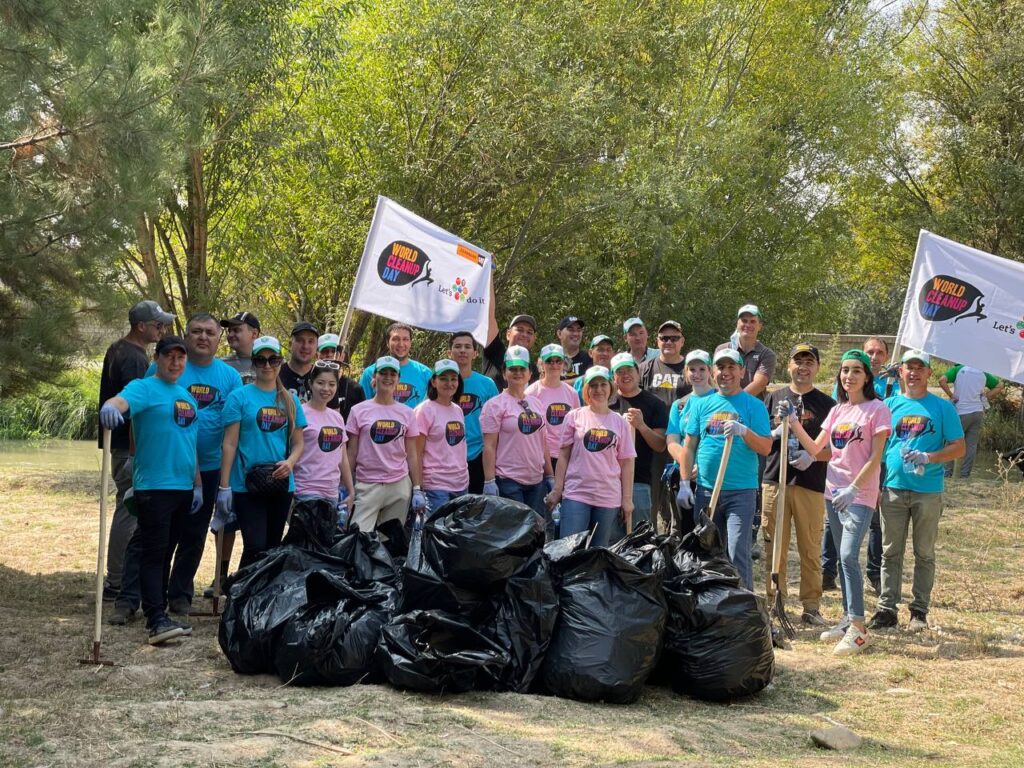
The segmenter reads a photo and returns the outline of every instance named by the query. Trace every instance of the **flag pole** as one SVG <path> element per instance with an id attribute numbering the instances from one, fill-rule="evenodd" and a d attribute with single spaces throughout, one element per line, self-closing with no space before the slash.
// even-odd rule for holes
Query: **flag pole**
<path id="1" fill-rule="evenodd" d="M 931 234 L 926 230 L 921 228 L 915 249 L 915 253 L 904 302 L 903 308 L 897 333 L 890 359 L 895 362 L 899 359 L 905 325 L 911 311 L 914 299 L 913 290 L 916 283 L 915 278 L 918 268 L 918 260 L 921 250 L 921 245 L 924 235 Z"/>

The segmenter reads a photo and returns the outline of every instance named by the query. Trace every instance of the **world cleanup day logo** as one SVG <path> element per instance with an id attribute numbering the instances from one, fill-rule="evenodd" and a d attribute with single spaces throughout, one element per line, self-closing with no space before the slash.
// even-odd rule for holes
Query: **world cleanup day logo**
<path id="1" fill-rule="evenodd" d="M 424 251 L 416 246 L 405 241 L 393 241 L 382 250 L 378 259 L 377 269 L 380 279 L 387 285 L 396 287 L 416 285 L 421 282 L 432 283 L 430 259 Z"/>
<path id="2" fill-rule="evenodd" d="M 939 322 L 951 319 L 955 322 L 972 317 L 978 322 L 987 317 L 984 313 L 984 294 L 974 286 L 961 279 L 945 275 L 938 275 L 927 281 L 921 288 L 918 298 L 918 307 L 922 317 L 928 321 Z"/>

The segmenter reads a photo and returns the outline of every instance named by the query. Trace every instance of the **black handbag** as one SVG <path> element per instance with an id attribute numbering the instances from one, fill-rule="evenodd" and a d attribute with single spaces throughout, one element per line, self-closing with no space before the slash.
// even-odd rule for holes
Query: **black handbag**
<path id="1" fill-rule="evenodd" d="M 276 468 L 276 463 L 262 463 L 251 466 L 245 473 L 245 487 L 248 492 L 262 494 L 279 493 L 289 493 L 289 476 L 279 479 L 271 477 Z"/>

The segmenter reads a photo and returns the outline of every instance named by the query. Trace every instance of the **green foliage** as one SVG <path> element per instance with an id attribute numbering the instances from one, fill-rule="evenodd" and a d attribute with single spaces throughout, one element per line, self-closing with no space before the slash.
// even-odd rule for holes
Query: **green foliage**
<path id="1" fill-rule="evenodd" d="M 6 397 L 0 400 L 0 439 L 13 440 L 52 438 L 63 439 L 93 439 L 97 438 L 99 387 L 100 370 L 94 366 L 69 370 L 60 375 L 52 382 L 42 382 L 30 393 L 14 397 Z"/>

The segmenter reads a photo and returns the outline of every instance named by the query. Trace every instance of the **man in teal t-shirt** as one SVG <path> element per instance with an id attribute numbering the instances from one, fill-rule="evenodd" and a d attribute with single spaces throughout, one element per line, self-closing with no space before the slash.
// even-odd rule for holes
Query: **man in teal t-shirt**
<path id="1" fill-rule="evenodd" d="M 902 599 L 902 571 L 908 530 L 912 524 L 915 559 L 913 577 L 913 599 L 910 604 L 910 630 L 917 632 L 928 628 L 927 617 L 935 572 L 935 546 L 942 507 L 943 463 L 963 456 L 965 448 L 964 435 L 958 416 L 951 403 L 928 392 L 928 380 L 931 373 L 930 355 L 918 350 L 910 350 L 901 358 L 901 380 L 904 394 L 891 397 L 885 402 L 892 414 L 892 430 L 884 455 L 885 474 L 881 502 L 881 513 L 883 545 L 880 593 L 877 610 L 869 625 L 870 629 L 894 627 L 898 624 L 898 606 Z"/>
<path id="2" fill-rule="evenodd" d="M 166 584 L 164 575 L 167 549 L 176 539 L 183 520 L 202 506 L 203 498 L 197 465 L 198 405 L 192 395 L 177 383 L 186 363 L 186 345 L 180 337 L 166 335 L 156 345 L 157 372 L 154 376 L 132 381 L 116 396 L 107 401 L 101 409 L 100 418 L 104 428 L 111 429 L 124 422 L 124 414 L 130 414 L 135 448 L 133 467 L 133 489 L 138 520 L 139 580 L 142 605 L 146 618 L 150 645 L 191 633 L 191 627 L 170 620 L 165 611 Z"/>
<path id="3" fill-rule="evenodd" d="M 428 384 L 433 375 L 432 369 L 410 357 L 412 342 L 412 327 L 401 323 L 392 323 L 387 330 L 387 342 L 390 355 L 399 360 L 401 367 L 398 384 L 394 393 L 394 400 L 411 408 L 415 408 L 419 403 L 426 399 Z M 364 370 L 359 383 L 367 400 L 374 398 L 374 393 L 371 383 L 376 365 L 370 365 Z"/>
<path id="4" fill-rule="evenodd" d="M 694 499 L 687 484 L 681 482 L 677 502 L 682 509 L 704 507 L 710 499 L 727 438 L 732 437 L 732 447 L 715 515 L 715 523 L 746 588 L 753 590 L 751 551 L 754 517 L 759 486 L 758 473 L 758 455 L 766 455 L 771 451 L 772 443 L 769 417 L 764 402 L 742 390 L 743 358 L 736 350 L 726 347 L 716 352 L 713 361 L 717 392 L 693 401 L 686 425 L 681 477 L 690 478 L 695 457 L 698 468 L 698 489 Z"/>
<path id="5" fill-rule="evenodd" d="M 473 364 L 477 354 L 477 346 L 474 338 L 470 332 L 464 331 L 452 334 L 449 344 L 449 357 L 459 365 L 463 383 L 463 392 L 457 402 L 463 412 L 465 423 L 468 466 L 469 472 L 469 493 L 479 494 L 483 492 L 484 475 L 482 462 L 483 438 L 480 422 L 481 409 L 485 403 L 498 395 L 498 389 L 493 379 L 473 370 Z"/>

